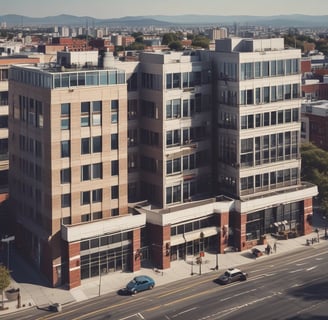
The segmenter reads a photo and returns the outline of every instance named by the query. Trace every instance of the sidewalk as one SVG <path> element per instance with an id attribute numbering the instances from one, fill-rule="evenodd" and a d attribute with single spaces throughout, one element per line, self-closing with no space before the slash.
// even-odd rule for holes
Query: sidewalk
<path id="1" fill-rule="evenodd" d="M 20 289 L 21 301 L 21 305 L 19 309 L 16 301 L 9 302 L 5 300 L 4 306 L 9 309 L 0 311 L 0 319 L 8 318 L 8 314 L 33 307 L 46 308 L 54 304 L 58 304 L 62 306 L 68 303 L 81 301 L 92 298 L 111 292 L 115 292 L 124 287 L 134 276 L 143 274 L 151 276 L 155 280 L 156 286 L 158 286 L 182 279 L 194 276 L 198 276 L 200 272 L 200 267 L 195 262 L 195 257 L 189 256 L 186 260 L 175 261 L 171 263 L 171 268 L 167 270 L 160 270 L 149 268 L 143 268 L 139 271 L 135 272 L 118 272 L 83 280 L 80 287 L 69 290 L 62 288 L 51 288 L 47 286 L 45 281 L 40 278 L 31 267 L 25 265 L 26 263 L 17 256 L 13 262 L 19 265 L 21 270 L 14 270 L 14 281 L 13 278 L 10 287 Z M 219 273 L 230 267 L 239 267 L 256 261 L 249 251 L 239 252 L 231 252 L 217 255 L 206 253 L 201 266 L 201 274 L 212 272 Z M 265 259 L 306 246 L 306 239 L 317 238 L 317 233 L 313 232 L 308 235 L 286 240 L 268 240 L 272 248 L 275 241 L 278 250 L 274 253 L 258 258 L 259 259 Z M 328 240 L 324 240 L 325 231 L 322 227 L 319 231 L 320 242 L 315 242 L 313 246 L 323 244 L 328 245 Z M 266 245 L 260 245 L 255 247 L 264 252 Z M 214 269 L 218 260 L 219 271 Z"/>

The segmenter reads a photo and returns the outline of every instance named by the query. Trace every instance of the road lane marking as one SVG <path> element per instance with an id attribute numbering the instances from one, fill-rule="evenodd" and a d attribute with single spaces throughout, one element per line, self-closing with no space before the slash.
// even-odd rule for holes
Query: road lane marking
<path id="1" fill-rule="evenodd" d="M 241 292 L 237 294 L 224 298 L 220 299 L 220 301 L 226 301 L 232 299 L 236 297 L 238 297 L 245 294 L 249 294 L 248 293 L 256 291 L 258 289 L 253 289 L 248 291 L 242 292 Z"/>
<path id="2" fill-rule="evenodd" d="M 312 266 L 314 267 L 307 268 L 306 271 L 310 271 L 317 268 L 317 266 Z"/>
<path id="3" fill-rule="evenodd" d="M 294 273 L 303 271 L 303 269 L 295 269 L 297 270 L 292 270 L 288 272 L 290 273 Z"/>
<path id="4" fill-rule="evenodd" d="M 173 290 L 171 290 L 168 292 L 158 296 L 158 297 L 163 298 L 161 297 L 165 297 L 172 294 L 172 293 L 176 293 L 181 291 L 185 291 L 185 290 L 193 287 L 197 287 L 200 284 L 205 283 L 209 281 L 209 279 L 207 279 L 198 283 L 193 284 L 181 287 L 177 289 Z M 213 280 L 216 279 L 215 277 Z"/>
<path id="5" fill-rule="evenodd" d="M 172 316 L 171 318 L 174 318 L 186 313 L 193 311 L 197 309 L 198 308 L 195 307 L 188 309 L 180 312 Z"/>
<path id="6" fill-rule="evenodd" d="M 281 292 L 274 292 L 273 294 L 245 303 L 244 304 L 235 306 L 224 310 L 220 310 L 220 311 L 214 314 L 212 314 L 208 316 L 200 318 L 197 320 L 202 320 L 209 319 L 213 318 L 218 319 L 225 317 L 225 316 L 241 309 L 263 301 L 274 297 L 283 293 Z"/>
<path id="7" fill-rule="evenodd" d="M 145 319 L 140 313 L 136 313 L 138 314 L 134 314 L 123 318 L 120 318 L 120 320 L 124 320 L 133 318 L 138 317 L 140 319 Z"/>

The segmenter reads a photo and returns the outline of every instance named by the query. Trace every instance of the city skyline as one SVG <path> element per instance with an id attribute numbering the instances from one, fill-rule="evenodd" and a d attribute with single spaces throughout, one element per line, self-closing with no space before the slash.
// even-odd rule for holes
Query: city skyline
<path id="1" fill-rule="evenodd" d="M 74 0 L 66 1 L 62 0 L 41 2 L 34 0 L 27 1 L 23 0 L 12 0 L 2 4 L 2 15 L 11 14 L 22 15 L 32 17 L 43 17 L 64 14 L 79 16 L 90 16 L 101 19 L 112 18 L 118 18 L 128 16 L 177 15 L 186 15 L 190 14 L 207 15 L 243 15 L 266 16 L 292 14 L 323 15 L 328 14 L 328 3 L 321 0 L 313 0 L 310 4 L 305 0 L 291 0 L 287 2 L 283 0 L 270 1 L 266 0 L 251 0 L 246 2 L 245 0 L 236 0 L 226 3 L 222 3 L 222 1 L 203 0 L 201 4 L 195 0 L 168 0 L 164 2 L 160 2 L 154 5 L 154 1 L 148 0 L 127 0 L 123 2 L 100 0 L 93 1 L 91 6 L 89 1 L 83 0 Z"/>

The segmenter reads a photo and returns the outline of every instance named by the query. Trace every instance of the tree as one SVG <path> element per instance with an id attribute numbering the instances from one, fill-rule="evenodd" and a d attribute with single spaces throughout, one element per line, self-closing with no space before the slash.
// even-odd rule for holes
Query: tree
<path id="1" fill-rule="evenodd" d="M 174 41 L 172 42 L 168 45 L 170 49 L 171 50 L 182 51 L 183 49 L 183 47 L 181 41 Z"/>
<path id="2" fill-rule="evenodd" d="M 311 143 L 305 143 L 301 146 L 302 164 L 302 169 L 301 173 L 304 180 L 308 181 L 317 185 L 319 194 L 318 193 L 317 201 L 320 208 L 328 219 L 328 169 L 327 165 L 328 161 L 328 152 L 324 150 L 317 147 Z"/>
<path id="3" fill-rule="evenodd" d="M 210 40 L 206 37 L 201 35 L 196 35 L 192 42 L 193 47 L 194 46 L 199 47 L 206 49 L 210 48 L 209 47 Z"/>
<path id="4" fill-rule="evenodd" d="M 143 37 L 143 33 L 141 32 L 134 32 L 130 35 L 135 38 L 135 39 L 141 36 Z"/>
<path id="5" fill-rule="evenodd" d="M 8 269 L 4 266 L 1 265 L 0 268 L 0 289 L 2 293 L 2 309 L 4 309 L 4 291 L 10 284 L 10 273 Z"/>
<path id="6" fill-rule="evenodd" d="M 164 34 L 163 35 L 162 40 L 162 44 L 164 45 L 168 45 L 173 42 L 178 40 L 178 38 L 176 34 L 174 33 L 166 33 Z"/>
<path id="7" fill-rule="evenodd" d="M 131 43 L 127 48 L 129 50 L 144 50 L 145 48 L 145 44 L 138 42 L 133 42 L 135 43 Z"/>

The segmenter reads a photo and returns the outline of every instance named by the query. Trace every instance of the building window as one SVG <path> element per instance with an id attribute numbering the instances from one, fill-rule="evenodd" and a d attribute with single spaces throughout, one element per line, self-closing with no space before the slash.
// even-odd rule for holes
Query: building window
<path id="1" fill-rule="evenodd" d="M 119 171 L 119 162 L 118 160 L 115 160 L 111 161 L 111 175 L 114 176 L 118 175 Z"/>
<path id="2" fill-rule="evenodd" d="M 284 60 L 278 60 L 277 63 L 277 75 L 282 76 L 280 75 L 284 75 Z"/>
<path id="3" fill-rule="evenodd" d="M 81 141 L 81 154 L 90 154 L 91 150 L 91 147 L 93 153 L 97 153 L 102 152 L 102 138 L 101 136 L 97 136 L 92 138 L 92 147 L 91 144 L 90 145 L 91 139 L 89 138 L 82 138 Z"/>
<path id="4" fill-rule="evenodd" d="M 171 100 L 168 100 L 166 103 L 166 119 L 179 118 L 181 117 L 181 100 L 179 99 L 175 99 Z"/>
<path id="5" fill-rule="evenodd" d="M 111 100 L 111 123 L 117 123 L 118 121 L 119 102 L 119 100 Z"/>
<path id="6" fill-rule="evenodd" d="M 91 116 L 93 126 L 100 126 L 101 124 L 102 103 L 102 101 L 94 101 L 92 102 L 82 102 L 81 105 L 81 126 L 84 127 L 90 126 L 90 118 Z"/>
<path id="7" fill-rule="evenodd" d="M 61 197 L 61 208 L 65 208 L 70 207 L 71 203 L 71 196 L 68 192 L 68 194 L 62 194 Z"/>
<path id="8" fill-rule="evenodd" d="M 170 73 L 166 75 L 166 89 L 179 88 L 181 88 L 181 74 L 179 73 Z"/>
<path id="9" fill-rule="evenodd" d="M 69 117 L 70 115 L 70 104 L 68 103 L 64 103 L 62 104 L 61 105 L 61 117 Z"/>
<path id="10" fill-rule="evenodd" d="M 93 153 L 97 153 L 102 152 L 102 138 L 101 136 L 97 136 L 92 138 L 92 149 Z"/>
<path id="11" fill-rule="evenodd" d="M 118 134 L 111 134 L 111 150 L 117 150 L 118 148 Z"/>
<path id="12" fill-rule="evenodd" d="M 181 158 L 177 158 L 172 160 L 167 160 L 166 163 L 167 170 L 167 174 L 178 173 L 176 172 L 181 172 Z"/>
<path id="13" fill-rule="evenodd" d="M 71 223 L 71 217 L 63 217 L 62 220 L 62 224 L 65 225 L 70 225 Z"/>
<path id="14" fill-rule="evenodd" d="M 102 101 L 93 101 L 92 104 L 92 125 L 95 126 L 100 126 L 101 124 L 101 119 L 102 105 Z"/>
<path id="15" fill-rule="evenodd" d="M 62 185 L 63 184 L 70 183 L 71 181 L 71 169 L 69 168 L 64 168 L 66 169 L 61 169 L 60 176 L 60 180 Z"/>
<path id="16" fill-rule="evenodd" d="M 264 77 L 268 77 L 269 75 L 269 61 L 263 61 L 262 64 L 262 76 Z"/>
<path id="17" fill-rule="evenodd" d="M 95 179 L 102 179 L 102 163 L 95 163 L 97 164 L 92 164 L 92 178 Z"/>
<path id="18" fill-rule="evenodd" d="M 70 155 L 70 141 L 68 140 L 64 140 L 66 141 L 61 141 L 61 156 L 62 158 L 69 157 Z"/>
<path id="19" fill-rule="evenodd" d="M 8 91 L 4 91 L 0 92 L 0 106 L 7 106 L 8 104 Z"/>
<path id="20" fill-rule="evenodd" d="M 173 146 L 178 145 L 181 143 L 181 134 L 180 130 L 175 130 L 171 131 L 167 131 L 166 136 L 166 146 L 169 147 Z"/>
<path id="21" fill-rule="evenodd" d="M 91 176 L 91 165 L 84 165 L 82 166 L 81 167 L 81 181 L 86 181 L 90 180 Z"/>
<path id="22" fill-rule="evenodd" d="M 0 154 L 2 159 L 8 159 L 8 138 L 4 138 L 6 139 L 0 139 Z"/>
<path id="23" fill-rule="evenodd" d="M 116 186 L 112 186 L 111 189 L 111 199 L 118 199 L 119 193 L 119 189 L 117 184 Z"/>
<path id="24" fill-rule="evenodd" d="M 1 115 L 0 118 L 0 128 L 8 128 L 8 115 Z"/>
<path id="25" fill-rule="evenodd" d="M 85 127 L 90 126 L 90 102 L 82 102 L 81 105 L 81 127 Z"/>
<path id="26" fill-rule="evenodd" d="M 181 202 L 181 187 L 180 185 L 176 185 L 178 186 L 168 187 L 166 189 L 166 203 L 168 204 L 177 202 Z"/>
<path id="27" fill-rule="evenodd" d="M 119 214 L 119 209 L 118 208 L 115 208 L 111 209 L 111 215 L 114 216 L 118 216 Z"/>
<path id="28" fill-rule="evenodd" d="M 90 165 L 85 165 L 81 166 L 81 181 L 87 181 L 93 179 L 101 179 L 102 177 L 102 163 L 98 163 Z"/>
<path id="29" fill-rule="evenodd" d="M 138 100 L 128 100 L 128 120 L 133 120 L 137 118 L 137 114 Z"/>
<path id="30" fill-rule="evenodd" d="M 66 118 L 62 119 L 61 120 L 61 130 L 69 130 L 70 128 L 70 119 Z"/>
<path id="31" fill-rule="evenodd" d="M 81 222 L 86 222 L 91 221 L 91 214 L 90 213 L 88 214 L 83 214 L 81 217 Z"/>
<path id="32" fill-rule="evenodd" d="M 82 138 L 81 141 L 81 154 L 90 154 L 90 138 Z"/>
<path id="33" fill-rule="evenodd" d="M 97 211 L 99 212 L 93 212 L 92 217 L 93 215 L 93 220 L 99 220 L 103 218 L 103 214 L 102 211 Z"/>
<path id="34" fill-rule="evenodd" d="M 102 189 L 95 189 L 97 190 L 93 190 L 92 193 L 92 202 L 94 203 L 101 202 L 102 200 Z"/>
<path id="35" fill-rule="evenodd" d="M 90 204 L 90 191 L 83 191 L 85 192 L 81 192 L 81 205 L 85 205 Z"/>

